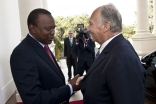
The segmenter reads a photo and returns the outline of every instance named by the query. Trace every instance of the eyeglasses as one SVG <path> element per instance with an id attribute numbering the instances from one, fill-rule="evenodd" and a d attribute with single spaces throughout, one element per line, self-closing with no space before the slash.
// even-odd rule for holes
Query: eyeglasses
<path id="1" fill-rule="evenodd" d="M 70 33 L 68 34 L 72 34 L 74 33 Z"/>

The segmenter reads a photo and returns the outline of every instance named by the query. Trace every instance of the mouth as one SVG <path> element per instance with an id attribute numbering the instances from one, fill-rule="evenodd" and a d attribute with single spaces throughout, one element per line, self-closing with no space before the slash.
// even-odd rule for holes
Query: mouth
<path id="1" fill-rule="evenodd" d="M 54 36 L 48 38 L 51 40 L 55 39 L 54 38 Z"/>
<path id="2" fill-rule="evenodd" d="M 48 41 L 51 42 L 55 39 L 53 38 L 49 38 Z"/>
<path id="3" fill-rule="evenodd" d="M 50 38 L 49 41 L 53 41 L 54 39 L 55 38 Z"/>

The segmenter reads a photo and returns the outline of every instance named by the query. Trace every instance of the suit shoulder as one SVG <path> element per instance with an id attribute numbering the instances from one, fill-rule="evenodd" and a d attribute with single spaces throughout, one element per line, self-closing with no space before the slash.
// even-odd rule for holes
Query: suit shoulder
<path id="1" fill-rule="evenodd" d="M 64 42 L 65 41 L 69 38 L 64 38 Z"/>
<path id="2" fill-rule="evenodd" d="M 28 49 L 29 51 L 30 49 L 30 47 L 26 40 L 22 40 L 24 41 L 20 41 L 22 42 L 18 44 L 13 50 L 12 55 L 15 54 L 22 53 L 26 53 Z"/>

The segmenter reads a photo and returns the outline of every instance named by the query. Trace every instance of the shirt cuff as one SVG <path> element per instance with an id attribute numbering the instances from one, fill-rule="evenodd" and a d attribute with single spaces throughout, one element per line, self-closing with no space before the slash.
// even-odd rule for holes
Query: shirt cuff
<path id="1" fill-rule="evenodd" d="M 70 88 L 70 94 L 74 93 L 73 92 L 73 89 L 71 85 L 72 84 L 68 84 L 68 85 Z"/>

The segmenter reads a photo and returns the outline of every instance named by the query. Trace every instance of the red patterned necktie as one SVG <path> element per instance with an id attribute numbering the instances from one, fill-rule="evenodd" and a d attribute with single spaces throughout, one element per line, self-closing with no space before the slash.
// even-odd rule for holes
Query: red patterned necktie
<path id="1" fill-rule="evenodd" d="M 47 45 L 45 45 L 44 48 L 47 53 L 57 68 L 58 68 L 53 58 Z"/>

